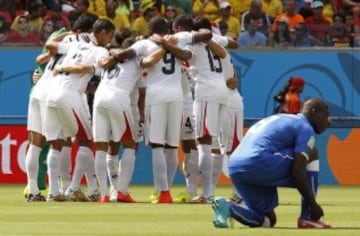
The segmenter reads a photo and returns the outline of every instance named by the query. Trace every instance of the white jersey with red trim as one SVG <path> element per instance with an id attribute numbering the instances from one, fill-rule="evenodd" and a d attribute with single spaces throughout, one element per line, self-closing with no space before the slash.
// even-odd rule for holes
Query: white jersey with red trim
<path id="1" fill-rule="evenodd" d="M 183 101 L 183 94 L 181 86 L 181 61 L 175 58 L 175 56 L 169 52 L 166 52 L 162 59 L 152 67 L 147 69 L 147 75 L 145 80 L 146 86 L 146 104 L 154 104 L 166 102 L 177 101 Z M 161 47 L 155 43 L 150 40 L 146 39 L 137 42 L 133 45 L 131 47 L 136 53 L 138 57 L 144 57 L 149 55 Z"/>
<path id="2" fill-rule="evenodd" d="M 52 69 L 57 65 L 61 65 L 61 64 L 65 57 L 65 55 L 59 54 L 57 54 L 50 59 L 46 66 L 43 74 L 32 90 L 30 96 L 34 98 L 44 102 L 46 101 L 46 97 L 49 91 L 51 91 L 52 87 L 51 85 L 53 76 Z M 67 35 L 62 41 L 62 43 L 77 43 L 81 42 L 86 43 L 90 43 L 91 41 L 91 35 L 87 33 L 83 33 L 81 34 L 77 34 Z"/>
<path id="3" fill-rule="evenodd" d="M 212 50 L 204 43 L 198 43 L 194 45 L 194 52 L 192 56 L 191 60 L 189 60 L 190 64 L 195 68 L 194 77 L 195 83 L 195 100 L 208 101 L 212 101 L 221 103 L 226 104 L 227 96 L 227 89 L 226 84 L 224 78 L 224 71 L 223 64 L 221 58 L 214 54 Z M 223 37 L 213 34 L 212 40 L 222 46 L 226 46 L 227 44 L 223 38 Z"/>
<path id="4" fill-rule="evenodd" d="M 47 100 L 47 105 L 56 107 L 57 106 L 66 106 L 71 104 L 72 98 L 69 94 L 74 93 L 79 94 L 83 94 L 86 90 L 89 80 L 92 78 L 93 74 L 89 73 L 60 73 L 54 77 L 52 82 L 55 89 L 52 91 Z M 87 64 L 94 66 L 95 75 L 100 75 L 101 69 L 97 62 L 102 58 L 107 57 L 109 54 L 105 48 L 97 46 L 91 43 L 77 42 L 79 43 L 59 43 L 58 48 L 58 52 L 65 55 L 62 66 L 69 66 L 78 64 L 83 65 Z"/>
<path id="5" fill-rule="evenodd" d="M 138 64 L 137 59 L 133 59 L 118 63 L 113 67 L 104 71 L 102 78 L 95 94 L 94 106 L 107 108 L 112 109 L 124 108 L 129 109 L 131 104 L 130 100 L 130 96 L 136 85 L 140 77 L 142 70 Z"/>

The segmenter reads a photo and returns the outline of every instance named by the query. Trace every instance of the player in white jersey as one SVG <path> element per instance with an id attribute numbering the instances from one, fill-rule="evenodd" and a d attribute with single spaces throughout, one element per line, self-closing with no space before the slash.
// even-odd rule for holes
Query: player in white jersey
<path id="1" fill-rule="evenodd" d="M 197 147 L 199 155 L 199 171 L 203 189 L 203 193 L 199 196 L 194 198 L 191 202 L 196 203 L 210 203 L 212 200 L 212 165 L 211 148 L 212 138 L 218 136 L 220 132 L 220 128 L 221 120 L 224 114 L 227 101 L 227 89 L 223 74 L 223 68 L 221 58 L 226 57 L 226 51 L 220 44 L 222 43 L 220 38 L 213 34 L 213 39 L 205 43 L 199 43 L 194 45 L 194 54 L 192 58 L 189 62 L 196 69 L 194 77 L 195 81 L 195 99 L 194 104 L 195 126 L 197 143 Z M 194 18 L 194 28 L 197 29 L 205 28 L 211 30 L 211 23 L 205 18 Z"/>
<path id="2" fill-rule="evenodd" d="M 90 148 L 92 136 L 91 131 L 89 110 L 85 105 L 82 97 L 86 89 L 88 82 L 94 74 L 100 74 L 99 61 L 108 55 L 107 49 L 99 46 L 104 46 L 109 43 L 113 36 L 115 28 L 111 22 L 103 19 L 100 19 L 95 22 L 93 29 L 93 43 L 77 43 L 73 44 L 65 43 L 49 42 L 45 45 L 49 52 L 54 55 L 60 53 L 65 55 L 62 65 L 54 68 L 56 88 L 48 97 L 46 102 L 47 108 L 45 132 L 47 140 L 51 142 L 51 148 L 48 157 L 49 179 L 50 191 L 49 198 L 59 195 L 58 185 L 56 179 L 58 175 L 58 158 L 62 145 L 62 140 L 68 137 L 76 137 L 79 145 L 79 149 L 76 157 L 85 160 L 92 157 L 92 151 Z M 69 188 L 73 188 L 72 183 Z"/>
<path id="3" fill-rule="evenodd" d="M 139 59 L 134 58 L 126 60 L 122 60 L 113 65 L 109 62 L 115 58 L 112 54 L 106 59 L 107 63 L 103 65 L 106 69 L 103 74 L 98 88 L 95 94 L 94 107 L 94 121 L 93 128 L 96 147 L 95 163 L 97 175 L 101 191 L 101 197 L 100 202 L 106 203 L 110 201 L 107 186 L 107 168 L 111 185 L 117 192 L 117 200 L 123 202 L 135 202 L 127 191 L 134 169 L 136 143 L 135 142 L 135 134 L 136 125 L 134 121 L 131 103 L 130 96 L 141 76 L 142 70 L 139 63 Z M 124 144 L 124 151 L 121 162 L 121 170 L 119 173 L 119 160 L 118 155 L 121 142 Z M 124 41 L 125 48 L 131 45 L 134 39 L 130 38 Z M 158 51 L 153 54 L 161 53 L 162 52 Z M 107 69 L 109 63 L 111 67 Z M 147 61 L 147 58 L 142 59 Z"/>
<path id="4" fill-rule="evenodd" d="M 235 72 L 234 67 L 231 61 L 231 58 L 228 52 L 226 56 L 222 61 L 224 72 L 224 79 L 226 80 L 226 84 L 228 88 L 228 102 L 227 100 L 225 115 L 221 125 L 221 133 L 219 137 L 215 138 L 212 149 L 213 166 L 212 171 L 212 192 L 214 192 L 220 175 L 223 170 L 223 162 L 227 167 L 227 155 L 230 155 L 232 152 L 240 142 L 242 138 L 243 128 L 243 104 L 242 97 L 237 89 L 238 83 L 238 78 Z M 239 199 L 237 195 L 236 199 Z M 224 174 L 227 175 L 226 171 Z"/>
<path id="5" fill-rule="evenodd" d="M 37 184 L 39 164 L 39 154 L 44 145 L 45 137 L 43 136 L 45 101 L 51 86 L 52 70 L 56 64 L 62 63 L 62 55 L 57 55 L 53 57 L 47 52 L 45 52 L 37 57 L 37 63 L 45 68 L 41 79 L 37 82 L 32 91 L 30 97 L 28 111 L 28 130 L 31 137 L 28 151 L 25 160 L 28 179 L 29 194 L 28 195 L 28 201 L 44 200 L 45 198 L 38 194 L 39 190 Z M 90 31 L 94 21 L 86 16 L 77 18 L 73 26 L 74 32 L 85 32 Z M 76 37 L 72 32 L 64 33 L 65 31 L 62 29 L 53 34 L 50 38 L 55 41 L 68 40 L 77 41 L 81 39 L 81 37 Z M 66 159 L 70 160 L 70 148 L 63 148 L 61 154 L 61 160 Z M 69 170 L 67 169 L 66 173 L 60 176 L 60 181 L 66 182 L 65 178 L 69 178 Z"/>
<path id="6" fill-rule="evenodd" d="M 167 24 L 163 17 L 154 17 L 149 23 L 152 40 L 148 39 L 142 40 L 134 44 L 132 47 L 138 56 L 147 56 L 155 50 L 163 48 L 163 55 L 157 63 L 147 70 L 146 89 L 146 110 L 145 114 L 146 142 L 151 145 L 152 149 L 153 167 L 154 180 L 156 188 L 160 190 L 160 196 L 156 203 L 172 203 L 172 198 L 170 192 L 170 185 L 177 166 L 177 150 L 180 134 L 180 127 L 182 115 L 183 97 L 183 93 L 181 85 L 181 66 L 182 60 L 187 60 L 191 56 L 190 49 L 183 50 L 192 42 L 191 34 L 186 41 L 177 41 L 178 45 L 173 45 L 177 42 L 171 37 L 160 37 L 168 33 Z"/>

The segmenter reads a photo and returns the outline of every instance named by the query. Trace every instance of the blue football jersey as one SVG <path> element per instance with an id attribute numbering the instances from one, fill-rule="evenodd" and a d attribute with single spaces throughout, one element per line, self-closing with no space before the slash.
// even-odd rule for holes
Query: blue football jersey
<path id="1" fill-rule="evenodd" d="M 315 141 L 315 133 L 313 128 L 305 116 L 302 114 L 293 115 L 289 114 L 276 114 L 261 120 L 255 124 L 249 129 L 239 145 L 230 157 L 228 165 L 229 167 L 229 173 L 257 170 L 273 164 L 277 166 L 277 160 L 272 161 L 272 157 L 276 154 L 292 158 L 294 153 L 302 153 L 308 160 L 310 150 L 314 147 Z"/>

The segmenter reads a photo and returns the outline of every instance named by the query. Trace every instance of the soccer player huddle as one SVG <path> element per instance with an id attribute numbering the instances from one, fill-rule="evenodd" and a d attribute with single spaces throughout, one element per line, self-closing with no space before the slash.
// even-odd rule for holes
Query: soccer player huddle
<path id="1" fill-rule="evenodd" d="M 223 166 L 223 154 L 230 154 L 242 138 L 243 116 L 242 98 L 237 89 L 238 80 L 226 47 L 234 48 L 238 46 L 232 39 L 213 32 L 213 27 L 206 18 L 194 18 L 184 15 L 178 16 L 170 26 L 163 17 L 154 17 L 149 23 L 149 35 L 139 38 L 124 34 L 117 38 L 117 45 L 114 44 L 115 27 L 107 19 L 99 19 L 94 22 L 84 14 L 75 22 L 72 31 L 59 33 L 49 38 L 45 45 L 47 52 L 37 56 L 37 64 L 47 64 L 43 74 L 32 90 L 29 103 L 28 128 L 31 138 L 26 158 L 26 165 L 28 184 L 28 201 L 96 201 L 104 203 L 112 201 L 135 203 L 128 190 L 133 174 L 137 146 L 142 140 L 142 129 L 144 129 L 145 143 L 152 149 L 152 164 L 154 180 L 154 192 L 151 197 L 153 203 L 189 202 L 194 203 L 212 203 L 215 186 Z M 37 185 L 39 155 L 45 142 L 51 143 L 47 157 L 48 177 L 48 197 L 43 196 Z M 171 196 L 171 187 L 178 164 L 178 145 L 182 143 L 184 155 L 183 169 L 186 180 L 186 191 L 175 197 Z M 94 76 L 100 77 L 100 81 L 94 93 L 93 103 L 89 110 L 86 94 L 94 90 L 90 82 Z M 71 168 L 70 150 L 72 142 L 76 142 L 79 147 L 75 159 L 75 167 Z M 85 174 L 87 183 L 87 195 L 81 189 L 81 180 Z M 202 193 L 197 195 L 199 178 L 202 184 Z M 119 149 L 122 144 L 125 149 L 119 161 Z"/>
<path id="2" fill-rule="evenodd" d="M 243 139 L 243 105 L 242 98 L 237 89 L 239 81 L 226 48 L 237 48 L 237 43 L 225 36 L 221 36 L 206 18 L 181 15 L 176 17 L 171 26 L 160 15 L 149 20 L 149 35 L 138 38 L 124 34 L 115 38 L 118 45 L 114 45 L 115 26 L 109 21 L 101 18 L 95 21 L 84 14 L 74 23 L 72 31 L 57 34 L 49 38 L 45 45 L 47 51 L 37 57 L 37 63 L 46 66 L 43 74 L 33 89 L 29 100 L 28 128 L 31 138 L 25 162 L 28 182 L 27 201 L 94 201 L 102 203 L 115 202 L 135 203 L 128 190 L 133 174 L 137 147 L 144 134 L 145 142 L 152 150 L 152 167 L 154 179 L 154 192 L 151 196 L 151 203 L 186 203 L 213 204 L 215 227 L 229 228 L 228 220 L 233 219 L 252 227 L 272 227 L 277 223 L 274 209 L 278 206 L 277 186 L 296 187 L 302 196 L 302 205 L 298 228 L 327 228 L 331 226 L 319 219 L 325 214 L 315 199 L 318 183 L 319 161 L 314 136 L 323 133 L 330 124 L 328 107 L 322 100 L 313 98 L 305 101 L 300 114 L 277 114 L 269 117 L 252 126 Z M 214 198 L 215 186 L 229 154 L 227 173 L 232 181 L 237 199 L 241 198 L 246 207 L 221 197 Z M 47 160 L 49 189 L 47 198 L 41 194 L 37 184 L 40 152 L 46 141 L 50 144 Z M 186 191 L 175 197 L 170 193 L 178 163 L 178 147 L 181 142 L 184 155 L 183 169 L 186 180 Z M 71 142 L 76 142 L 79 147 L 75 159 L 75 167 L 71 168 Z M 81 189 L 81 180 L 85 174 L 87 182 L 87 195 Z M 89 108 L 86 94 L 94 93 L 93 103 Z M 94 87 L 93 78 L 100 78 L 99 84 Z M 121 159 L 118 154 L 122 144 L 124 149 Z M 199 195 L 197 187 L 200 179 L 202 190 Z"/>

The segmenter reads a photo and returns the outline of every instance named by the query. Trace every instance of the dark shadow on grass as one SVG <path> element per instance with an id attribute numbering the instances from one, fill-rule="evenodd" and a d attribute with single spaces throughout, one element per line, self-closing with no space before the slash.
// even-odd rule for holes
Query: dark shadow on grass
<path id="1" fill-rule="evenodd" d="M 293 229 L 302 230 L 307 230 L 305 231 L 310 230 L 352 230 L 356 231 L 360 230 L 360 227 L 334 227 L 326 229 L 317 228 L 313 229 L 299 229 L 296 227 L 276 227 L 273 229 L 289 230 L 295 230 Z"/>

